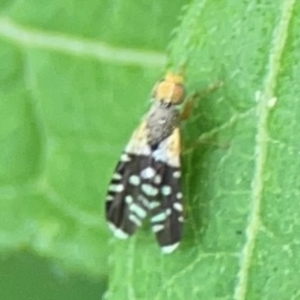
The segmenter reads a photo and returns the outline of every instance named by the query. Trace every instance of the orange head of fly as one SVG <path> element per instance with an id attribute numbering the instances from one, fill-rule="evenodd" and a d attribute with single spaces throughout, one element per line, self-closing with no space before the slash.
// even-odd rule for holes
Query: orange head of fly
<path id="1" fill-rule="evenodd" d="M 154 88 L 152 93 L 154 100 L 162 102 L 176 105 L 182 103 L 184 96 L 185 92 L 183 82 L 183 76 L 171 73 L 167 73 L 164 79 L 156 84 Z"/>

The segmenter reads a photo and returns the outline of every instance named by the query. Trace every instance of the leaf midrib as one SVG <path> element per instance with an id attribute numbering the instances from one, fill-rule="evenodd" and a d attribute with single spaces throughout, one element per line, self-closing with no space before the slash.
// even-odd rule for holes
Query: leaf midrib
<path id="1" fill-rule="evenodd" d="M 234 300 L 242 300 L 246 299 L 250 267 L 255 247 L 256 239 L 260 223 L 260 211 L 264 185 L 264 177 L 265 165 L 268 153 L 268 120 L 272 106 L 270 104 L 270 100 L 275 98 L 275 89 L 277 84 L 277 80 L 280 68 L 280 64 L 287 38 L 289 26 L 293 11 L 295 0 L 285 0 L 282 5 L 280 18 L 277 26 L 274 30 L 267 66 L 267 71 L 263 85 L 263 89 L 256 100 L 257 102 L 257 131 L 255 141 L 255 160 L 254 173 L 251 187 L 252 191 L 250 206 L 251 208 L 248 224 L 246 230 L 246 240 L 241 252 L 240 266 L 237 276 L 237 283 L 235 287 L 234 296 Z"/>

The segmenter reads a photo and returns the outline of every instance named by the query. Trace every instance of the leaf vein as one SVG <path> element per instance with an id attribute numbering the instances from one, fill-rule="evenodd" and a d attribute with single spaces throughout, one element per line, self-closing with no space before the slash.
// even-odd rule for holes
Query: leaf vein
<path id="1" fill-rule="evenodd" d="M 122 48 L 118 48 L 99 41 L 95 42 L 87 39 L 69 36 L 58 33 L 51 33 L 35 29 L 24 28 L 24 27 L 6 18 L 2 17 L 0 20 L 0 36 L 15 43 L 20 46 L 28 48 L 34 48 L 50 50 L 76 56 L 86 56 L 94 58 L 100 61 L 104 61 L 122 65 L 134 65 L 153 68 L 160 68 L 164 66 L 166 61 L 166 57 L 164 53 L 152 51 L 144 51 L 136 49 Z"/>
<path id="2" fill-rule="evenodd" d="M 213 257 L 217 259 L 224 256 L 229 257 L 237 257 L 239 253 L 231 252 L 214 252 L 216 253 L 210 252 L 206 252 L 208 253 L 203 253 L 199 254 L 197 258 L 185 267 L 178 272 L 173 275 L 168 281 L 166 281 L 158 291 L 157 295 L 154 298 L 154 300 L 159 300 L 162 293 L 168 289 L 170 286 L 173 290 L 175 285 L 174 282 L 181 277 L 185 275 L 188 271 L 192 271 L 198 263 L 199 263 L 204 259 L 208 257 Z"/>
<path id="3" fill-rule="evenodd" d="M 268 120 L 271 107 L 269 105 L 269 99 L 274 98 L 274 93 L 280 68 L 280 62 L 282 57 L 288 34 L 288 30 L 295 2 L 295 0 L 285 0 L 282 5 L 281 14 L 278 24 L 273 31 L 273 35 L 270 54 L 267 66 L 267 71 L 263 86 L 263 91 L 258 99 L 257 110 L 258 121 L 257 124 L 257 131 L 255 145 L 255 161 L 254 174 L 252 182 L 251 208 L 248 222 L 246 230 L 246 240 L 241 252 L 240 265 L 237 277 L 237 283 L 234 292 L 234 300 L 245 300 L 248 286 L 250 266 L 255 247 L 256 239 L 260 224 L 260 211 L 263 192 L 263 181 L 264 169 L 267 158 L 268 150 Z"/>

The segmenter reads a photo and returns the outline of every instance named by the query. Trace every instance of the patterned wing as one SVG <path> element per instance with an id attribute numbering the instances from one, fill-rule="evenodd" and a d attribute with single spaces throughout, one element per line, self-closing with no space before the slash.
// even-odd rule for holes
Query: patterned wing
<path id="1" fill-rule="evenodd" d="M 151 220 L 152 230 L 156 235 L 157 240 L 164 253 L 171 253 L 177 248 L 181 239 L 183 217 L 182 194 L 180 188 L 180 179 L 181 175 L 180 168 L 180 135 L 179 130 L 177 127 L 170 136 L 159 144 L 158 148 L 154 151 L 152 155 L 154 159 L 153 163 L 157 172 L 153 182 L 155 187 L 158 191 L 158 194 L 155 200 L 151 202 Z"/>
<path id="2" fill-rule="evenodd" d="M 152 175 L 153 170 L 149 167 L 152 160 L 150 147 L 147 143 L 147 131 L 146 124 L 144 121 L 133 134 L 125 150 L 122 154 L 112 177 L 112 180 L 109 186 L 106 201 L 106 217 L 110 228 L 116 237 L 124 239 L 128 237 L 134 233 L 137 227 L 141 226 L 143 220 L 149 212 L 149 198 L 151 198 L 151 189 L 148 183 L 148 177 Z M 147 198 L 143 190 L 150 193 L 150 197 Z"/>

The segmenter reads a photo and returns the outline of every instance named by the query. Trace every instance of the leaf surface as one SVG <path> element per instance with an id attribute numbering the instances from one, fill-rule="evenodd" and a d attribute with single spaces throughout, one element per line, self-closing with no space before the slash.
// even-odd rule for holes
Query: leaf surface
<path id="1" fill-rule="evenodd" d="M 225 84 L 218 91 L 199 99 L 189 121 L 183 125 L 184 145 L 192 145 L 195 141 L 199 142 L 197 146 L 184 152 L 183 159 L 186 223 L 182 245 L 174 254 L 167 256 L 161 254 L 148 227 L 142 230 L 129 243 L 115 242 L 110 285 L 110 299 L 233 299 L 237 300 L 252 299 L 300 299 L 299 278 L 300 255 L 299 236 L 300 225 L 299 184 L 299 117 L 300 39 L 300 2 L 291 0 L 279 1 L 193 1 L 185 12 L 176 36 L 170 44 L 170 60 L 175 67 L 186 61 L 187 84 L 190 91 L 200 90 L 220 80 Z"/>

